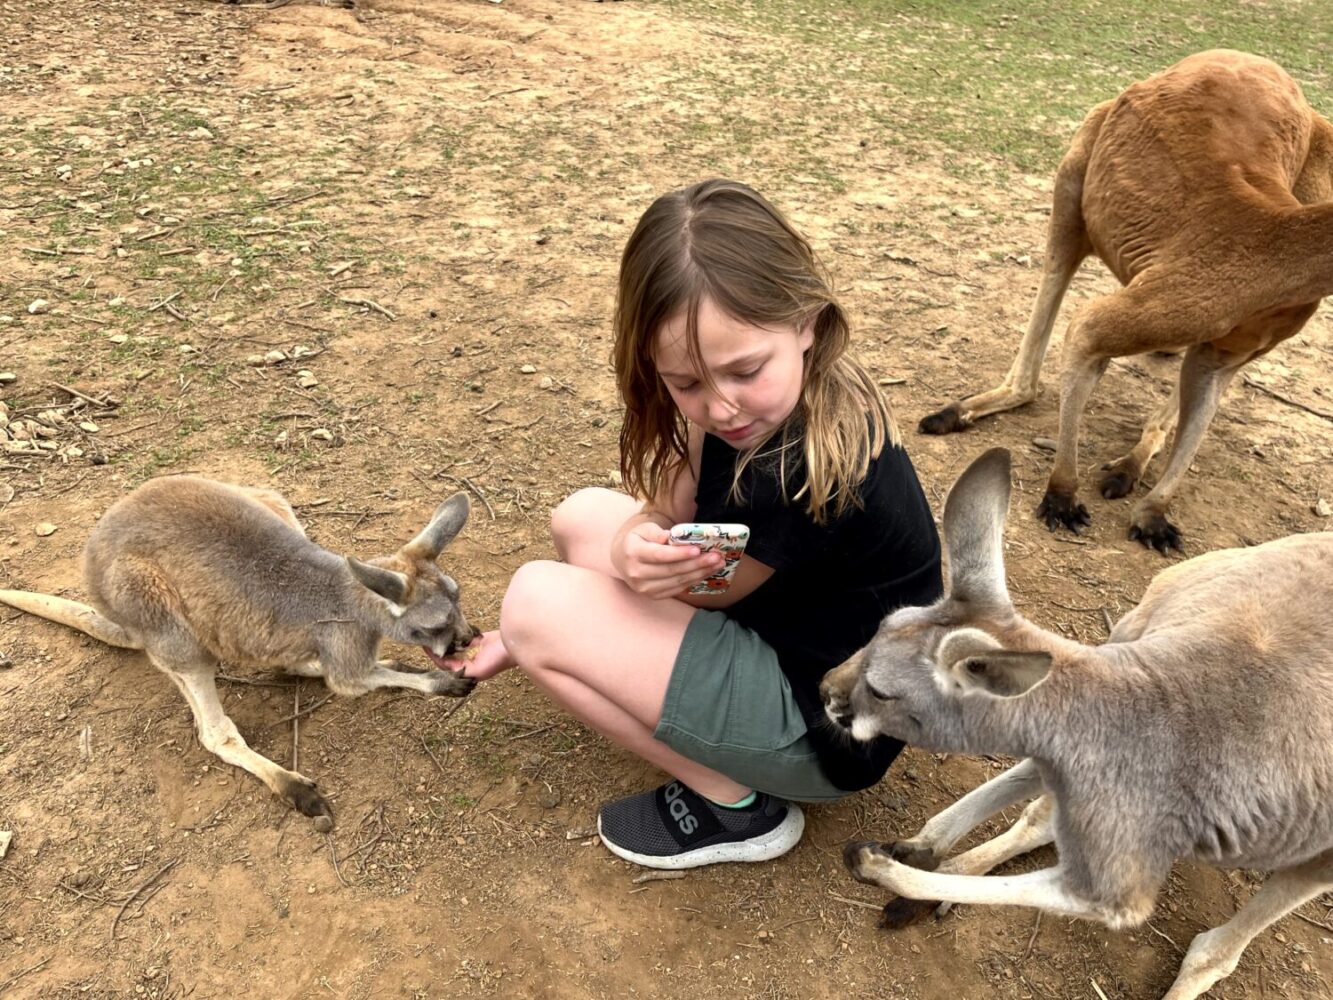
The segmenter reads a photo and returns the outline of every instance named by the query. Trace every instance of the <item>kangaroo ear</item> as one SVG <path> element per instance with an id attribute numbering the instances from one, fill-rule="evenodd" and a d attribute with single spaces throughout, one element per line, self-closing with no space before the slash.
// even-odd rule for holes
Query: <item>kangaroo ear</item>
<path id="1" fill-rule="evenodd" d="M 961 659 L 952 666 L 951 671 L 964 687 L 982 690 L 999 697 L 1016 697 L 1024 694 L 1046 679 L 1050 672 L 1052 659 L 1049 653 L 998 650 Z"/>
<path id="2" fill-rule="evenodd" d="M 400 607 L 406 602 L 408 586 L 407 577 L 401 573 L 362 562 L 348 555 L 346 561 L 353 576 L 360 584 L 380 596 Z"/>
<path id="3" fill-rule="evenodd" d="M 966 627 L 953 630 L 945 635 L 935 654 L 935 661 L 942 670 L 949 671 L 958 661 L 968 657 L 1003 650 L 1002 644 L 987 633 L 977 628 Z"/>
<path id="4" fill-rule="evenodd" d="M 947 546 L 949 577 L 948 597 L 959 602 L 990 606 L 1009 607 L 1010 603 L 1005 582 L 1002 550 L 1004 522 L 1008 511 L 1010 495 L 1010 456 L 1008 450 L 997 448 L 986 451 L 965 470 L 952 487 L 946 500 L 943 517 L 943 526 Z"/>
<path id="5" fill-rule="evenodd" d="M 430 522 L 413 540 L 403 547 L 403 553 L 408 556 L 434 561 L 443 549 L 461 530 L 467 521 L 470 511 L 470 504 L 466 493 L 459 492 L 443 502 L 437 509 Z"/>

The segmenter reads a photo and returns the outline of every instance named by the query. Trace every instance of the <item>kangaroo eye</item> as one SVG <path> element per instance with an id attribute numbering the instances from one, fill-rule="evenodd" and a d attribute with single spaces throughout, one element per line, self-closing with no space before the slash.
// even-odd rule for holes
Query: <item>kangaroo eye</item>
<path id="1" fill-rule="evenodd" d="M 866 686 L 870 692 L 876 699 L 887 702 L 900 700 L 900 696 L 887 694 L 877 689 L 874 685 L 867 682 Z"/>

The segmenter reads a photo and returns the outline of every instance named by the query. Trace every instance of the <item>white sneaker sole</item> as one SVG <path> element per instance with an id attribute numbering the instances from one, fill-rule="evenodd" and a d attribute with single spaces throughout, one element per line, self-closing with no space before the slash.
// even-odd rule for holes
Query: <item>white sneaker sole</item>
<path id="1" fill-rule="evenodd" d="M 788 852 L 800 841 L 804 828 L 804 816 L 798 805 L 788 802 L 786 818 L 776 827 L 762 836 L 739 842 L 730 842 L 707 846 L 679 854 L 666 856 L 644 855 L 627 850 L 602 837 L 600 815 L 598 819 L 598 832 L 604 846 L 614 854 L 628 861 L 644 867 L 663 870 L 679 870 L 725 862 L 759 862 L 774 859 Z"/>

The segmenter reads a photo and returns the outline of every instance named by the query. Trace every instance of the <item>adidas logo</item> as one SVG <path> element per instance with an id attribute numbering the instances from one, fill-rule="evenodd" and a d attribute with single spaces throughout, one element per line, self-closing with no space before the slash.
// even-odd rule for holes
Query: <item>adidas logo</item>
<path id="1" fill-rule="evenodd" d="M 680 797 L 685 789 L 678 781 L 673 781 L 667 785 L 664 794 L 669 812 L 682 834 L 687 836 L 695 832 L 698 826 L 698 820 L 691 812 L 686 802 Z"/>

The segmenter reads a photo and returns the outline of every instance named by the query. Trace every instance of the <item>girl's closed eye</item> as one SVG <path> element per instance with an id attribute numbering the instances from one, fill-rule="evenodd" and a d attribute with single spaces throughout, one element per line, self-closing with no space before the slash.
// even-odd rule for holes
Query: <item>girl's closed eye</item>
<path id="1" fill-rule="evenodd" d="M 753 369 L 745 372 L 738 372 L 733 377 L 741 381 L 750 381 L 757 377 L 765 367 L 761 365 Z"/>

